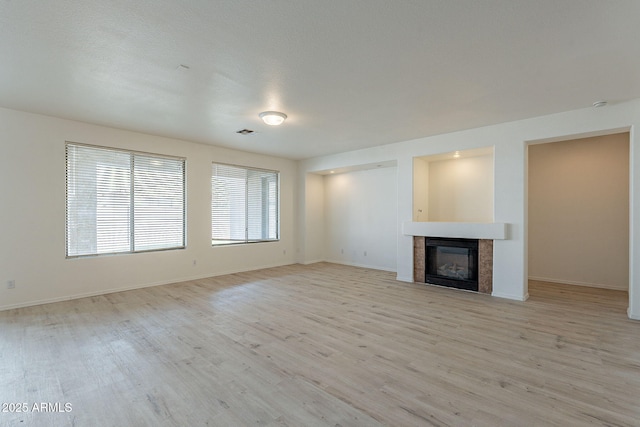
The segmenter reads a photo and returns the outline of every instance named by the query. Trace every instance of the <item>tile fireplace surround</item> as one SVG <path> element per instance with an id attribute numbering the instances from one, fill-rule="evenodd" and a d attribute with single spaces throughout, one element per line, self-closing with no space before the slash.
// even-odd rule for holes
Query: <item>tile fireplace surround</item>
<path id="1" fill-rule="evenodd" d="M 493 240 L 489 239 L 478 239 L 478 293 L 484 293 L 491 294 L 492 290 L 493 264 Z M 425 236 L 414 236 L 414 275 L 414 282 L 422 283 L 426 283 L 425 278 L 425 267 L 426 261 L 425 240 Z"/>
<path id="2" fill-rule="evenodd" d="M 500 223 L 456 223 L 434 222 L 404 222 L 403 227 L 403 234 L 413 236 L 414 276 L 414 282 L 425 283 L 425 266 L 426 260 L 425 237 L 434 237 L 478 239 L 478 292 L 488 294 L 492 293 L 493 271 L 493 241 L 497 239 L 506 239 L 506 224 Z"/>

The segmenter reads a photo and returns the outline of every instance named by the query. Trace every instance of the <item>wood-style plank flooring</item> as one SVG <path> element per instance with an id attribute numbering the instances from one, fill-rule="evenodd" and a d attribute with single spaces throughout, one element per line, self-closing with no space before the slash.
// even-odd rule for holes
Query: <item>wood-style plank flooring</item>
<path id="1" fill-rule="evenodd" d="M 516 302 L 461 291 L 396 281 L 393 273 L 322 263 L 309 266 L 294 265 L 0 312 L 0 403 L 27 403 L 27 413 L 0 412 L 1 426 L 381 426 L 640 426 L 640 323 L 626 319 L 627 293 L 531 282 L 529 302 Z M 40 402 L 52 403 L 45 412 L 32 411 Z M 71 404 L 71 412 L 64 412 L 64 404 Z"/>

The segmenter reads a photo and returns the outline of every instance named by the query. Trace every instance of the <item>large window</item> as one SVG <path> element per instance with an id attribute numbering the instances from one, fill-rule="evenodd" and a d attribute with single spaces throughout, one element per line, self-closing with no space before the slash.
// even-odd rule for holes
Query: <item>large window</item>
<path id="1" fill-rule="evenodd" d="M 66 147 L 66 257 L 73 257 L 104 254 L 127 253 L 180 248 L 185 248 L 185 159 L 70 143 Z"/>
<path id="2" fill-rule="evenodd" d="M 214 163 L 212 167 L 212 245 L 218 245 L 270 241 L 279 240 L 279 173 L 275 171 L 257 169 Z"/>

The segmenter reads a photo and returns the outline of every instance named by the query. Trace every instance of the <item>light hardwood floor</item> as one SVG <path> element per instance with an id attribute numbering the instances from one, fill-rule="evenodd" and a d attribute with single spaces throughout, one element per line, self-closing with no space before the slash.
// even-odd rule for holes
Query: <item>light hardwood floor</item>
<path id="1" fill-rule="evenodd" d="M 0 413 L 1 426 L 239 426 L 250 425 L 285 426 L 581 426 L 585 425 L 640 426 L 640 323 L 626 319 L 627 293 L 531 282 L 529 301 L 523 303 L 425 285 L 397 282 L 393 273 L 322 263 L 309 266 L 289 266 L 0 312 L 0 403 L 28 403 L 28 413 Z M 71 403 L 71 412 L 32 412 L 33 403 Z"/>

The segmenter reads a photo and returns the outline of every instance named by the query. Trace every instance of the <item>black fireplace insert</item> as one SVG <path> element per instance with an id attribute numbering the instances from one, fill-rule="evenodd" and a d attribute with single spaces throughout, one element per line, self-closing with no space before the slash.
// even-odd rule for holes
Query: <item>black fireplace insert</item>
<path id="1" fill-rule="evenodd" d="M 474 291 L 478 291 L 478 239 L 436 238 L 425 237 L 426 261 L 425 282 L 437 285 L 445 286 Z"/>

